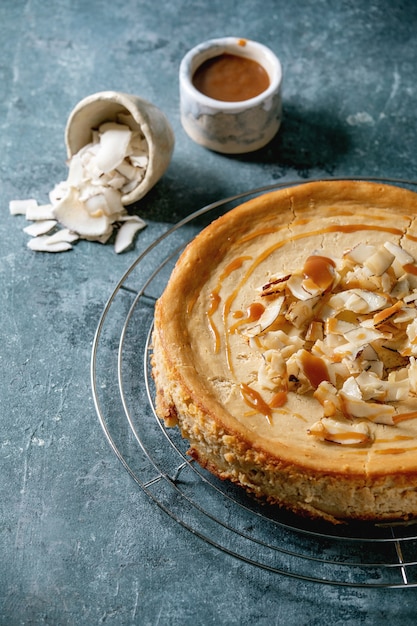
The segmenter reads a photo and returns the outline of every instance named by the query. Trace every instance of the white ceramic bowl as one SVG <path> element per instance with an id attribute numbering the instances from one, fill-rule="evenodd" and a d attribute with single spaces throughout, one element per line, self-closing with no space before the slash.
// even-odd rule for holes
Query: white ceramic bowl
<path id="1" fill-rule="evenodd" d="M 105 121 L 114 121 L 119 113 L 130 113 L 135 123 L 139 125 L 148 145 L 149 152 L 148 163 L 145 176 L 135 189 L 122 196 L 122 204 L 127 205 L 139 200 L 152 188 L 165 172 L 170 162 L 174 146 L 174 134 L 170 124 L 164 113 L 153 104 L 137 96 L 113 91 L 106 91 L 93 94 L 83 99 L 75 106 L 68 119 L 65 132 L 65 140 L 69 159 L 92 140 L 92 128 L 96 128 Z"/>
<path id="2" fill-rule="evenodd" d="M 215 151 L 232 154 L 250 152 L 262 148 L 274 137 L 280 127 L 282 112 L 281 88 L 282 84 L 282 69 L 280 61 L 272 51 L 262 44 L 249 40 L 231 37 L 208 40 L 190 50 L 181 61 L 179 73 L 181 122 L 186 133 L 198 144 Z M 228 53 L 249 58 L 261 64 L 268 74 L 270 83 L 268 88 L 257 96 L 249 99 L 236 102 L 227 102 L 214 99 L 202 94 L 192 83 L 193 76 L 198 67 L 207 60 L 224 53 Z"/>

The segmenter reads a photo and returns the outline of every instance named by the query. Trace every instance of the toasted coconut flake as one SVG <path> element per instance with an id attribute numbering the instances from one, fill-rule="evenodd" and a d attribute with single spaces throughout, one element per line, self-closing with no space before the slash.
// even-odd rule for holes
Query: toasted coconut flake
<path id="1" fill-rule="evenodd" d="M 138 166 L 136 167 L 133 165 L 125 158 L 122 162 L 119 163 L 115 169 L 120 173 L 125 181 L 131 179 L 135 179 L 138 173 Z"/>
<path id="2" fill-rule="evenodd" d="M 116 190 L 109 187 L 104 188 L 104 196 L 106 203 L 106 208 L 105 213 L 110 217 L 116 216 L 120 216 L 127 213 L 126 212 L 121 202 L 121 197 L 120 193 Z"/>
<path id="3" fill-rule="evenodd" d="M 407 264 L 414 263 L 414 259 L 412 255 L 411 255 L 399 245 L 393 242 L 388 241 L 384 243 L 384 246 L 398 261 L 403 266 Z"/>
<path id="4" fill-rule="evenodd" d="M 346 417 L 353 418 L 365 418 L 375 423 L 390 425 L 394 425 L 395 408 L 391 405 L 383 404 L 367 401 L 350 396 L 341 390 L 339 394 L 343 403 L 343 412 Z"/>
<path id="5" fill-rule="evenodd" d="M 74 155 L 70 160 L 68 164 L 69 169 L 66 184 L 68 186 L 73 186 L 77 187 L 84 183 L 88 178 L 85 172 L 85 160 L 82 160 L 81 152 Z M 97 176 L 102 172 L 98 171 Z"/>
<path id="6" fill-rule="evenodd" d="M 285 361 L 281 353 L 276 350 L 268 350 L 263 353 L 263 362 L 258 372 L 258 381 L 262 389 L 273 391 L 277 389 L 282 389 L 285 384 L 286 386 L 286 368 Z"/>
<path id="7" fill-rule="evenodd" d="M 336 317 L 332 317 L 327 319 L 325 325 L 326 334 L 334 334 L 345 335 L 347 332 L 355 330 L 358 325 Z"/>
<path id="8" fill-rule="evenodd" d="M 413 303 L 415 303 L 417 300 L 417 291 L 415 290 L 412 291 L 412 292 L 407 295 L 403 298 L 404 303 L 408 304 Z"/>
<path id="9" fill-rule="evenodd" d="M 417 320 L 413 320 L 407 327 L 407 335 L 409 339 L 409 341 L 413 344 L 417 342 Z"/>
<path id="10" fill-rule="evenodd" d="M 410 285 L 408 280 L 406 276 L 402 276 L 396 283 L 392 288 L 390 294 L 392 298 L 402 300 L 403 298 L 405 303 L 405 297 L 409 297 L 410 291 Z M 417 299 L 417 294 L 415 295 L 416 299 Z"/>
<path id="11" fill-rule="evenodd" d="M 345 252 L 344 256 L 352 260 L 357 264 L 363 265 L 368 258 L 374 254 L 376 250 L 375 246 L 369 245 L 361 242 L 352 248 L 352 249 Z"/>
<path id="12" fill-rule="evenodd" d="M 275 293 L 280 293 L 285 290 L 286 284 L 289 279 L 291 275 L 287 273 L 287 275 L 282 276 L 271 281 L 262 286 L 261 291 L 262 291 L 261 296 L 269 296 L 277 294 Z"/>
<path id="13" fill-rule="evenodd" d="M 314 342 L 318 340 L 323 340 L 324 336 L 324 331 L 323 322 L 315 320 L 313 320 L 309 325 L 307 329 L 305 337 L 306 341 L 312 341 Z"/>
<path id="14" fill-rule="evenodd" d="M 285 316 L 287 320 L 291 322 L 296 328 L 300 328 L 304 326 L 309 323 L 312 319 L 314 314 L 314 306 L 318 303 L 320 296 L 310 297 L 308 299 L 296 301 L 291 304 Z"/>
<path id="15" fill-rule="evenodd" d="M 322 406 L 323 418 L 309 431 L 323 441 L 354 444 L 363 440 L 354 434 L 349 438 L 350 426 L 364 435 L 363 441 L 370 443 L 367 421 L 392 426 L 404 420 L 396 418 L 398 404 L 417 394 L 417 288 L 415 272 L 416 261 L 398 245 L 389 243 L 378 248 L 363 243 L 344 254 L 343 259 L 331 259 L 331 269 L 321 287 L 322 293 L 316 294 L 318 287 L 305 268 L 271 280 L 262 286 L 261 295 L 277 298 L 276 307 L 265 311 L 263 325 L 258 322 L 250 329 L 240 327 L 239 332 L 250 336 L 249 343 L 254 349 L 275 351 L 278 367 L 274 368 L 266 361 L 257 374 L 263 389 L 271 390 L 278 384 L 283 388 L 283 380 L 287 379 L 289 393 L 311 393 Z M 275 323 L 271 330 L 260 336 L 267 325 L 274 317 L 283 319 L 280 327 Z M 330 280 L 332 293 L 327 293 L 325 288 Z M 317 369 L 326 371 L 326 376 L 321 376 Z M 321 261 L 312 256 L 312 263 Z M 327 417 L 332 419 L 325 428 Z"/>
<path id="16" fill-rule="evenodd" d="M 371 435 L 369 427 L 365 422 L 360 422 L 354 424 L 346 421 L 344 422 L 330 418 L 323 418 L 314 424 L 308 431 L 309 434 L 313 435 L 322 440 L 340 444 L 353 446 L 356 445 L 361 445 L 369 443 L 371 439 Z"/>
<path id="17" fill-rule="evenodd" d="M 275 322 L 279 315 L 280 315 L 285 298 L 282 296 L 267 306 L 259 319 L 256 324 L 242 331 L 245 336 L 252 337 L 258 335 L 266 330 Z"/>
<path id="18" fill-rule="evenodd" d="M 317 388 L 313 394 L 313 395 L 320 403 L 323 407 L 324 416 L 329 417 L 333 416 L 337 413 L 341 411 L 341 404 L 337 389 L 331 382 L 327 381 L 322 381 Z"/>
<path id="19" fill-rule="evenodd" d="M 417 361 L 415 357 L 411 356 L 409 360 L 409 364 L 408 377 L 410 386 L 410 390 L 413 394 L 417 394 Z"/>
<path id="20" fill-rule="evenodd" d="M 149 159 L 147 153 L 143 152 L 141 153 L 139 152 L 135 154 L 131 154 L 129 158 L 131 162 L 136 168 L 144 170 L 147 167 Z"/>
<path id="21" fill-rule="evenodd" d="M 307 300 L 313 297 L 311 293 L 305 289 L 304 282 L 304 277 L 300 274 L 292 274 L 287 282 L 287 286 L 290 291 L 294 297 L 301 301 Z"/>
<path id="22" fill-rule="evenodd" d="M 379 339 L 384 338 L 384 334 L 374 329 L 366 328 L 362 326 L 357 327 L 349 330 L 343 334 L 344 338 L 351 344 L 357 347 L 361 348 Z"/>
<path id="23" fill-rule="evenodd" d="M 370 400 L 370 399 L 382 401 L 386 400 L 387 393 L 386 388 L 385 381 L 381 380 L 376 374 L 370 371 L 363 371 L 356 377 L 356 381 L 360 389 L 362 398 L 366 401 Z"/>
<path id="24" fill-rule="evenodd" d="M 382 246 L 376 250 L 377 251 L 367 259 L 364 264 L 371 272 L 377 276 L 381 276 L 391 265 L 395 258 L 395 255 L 391 253 L 388 249 Z"/>
<path id="25" fill-rule="evenodd" d="M 53 206 L 63 198 L 68 192 L 69 186 L 66 181 L 62 181 L 54 186 L 52 190 L 49 193 L 49 198 L 50 202 Z"/>
<path id="26" fill-rule="evenodd" d="M 98 193 L 89 197 L 84 201 L 85 208 L 91 217 L 99 217 L 107 213 L 107 205 L 106 200 L 103 193 Z"/>
<path id="27" fill-rule="evenodd" d="M 384 323 L 396 314 L 397 312 L 401 310 L 404 304 L 400 299 L 396 303 L 391 306 L 386 308 L 381 311 L 377 312 L 373 317 L 373 321 L 376 326 L 382 323 Z"/>

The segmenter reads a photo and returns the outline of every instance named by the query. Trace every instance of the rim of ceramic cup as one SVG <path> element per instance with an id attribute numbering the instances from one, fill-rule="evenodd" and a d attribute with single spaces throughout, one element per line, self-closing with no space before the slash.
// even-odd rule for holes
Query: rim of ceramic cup
<path id="1" fill-rule="evenodd" d="M 148 124 L 144 114 L 139 108 L 138 104 L 152 105 L 137 96 L 125 93 L 113 91 L 103 91 L 89 95 L 78 102 L 70 113 L 65 130 L 65 137 L 68 157 L 71 157 L 87 144 L 91 139 L 92 129 L 98 127 L 101 123 L 115 119 L 118 113 L 123 113 L 130 114 L 135 122 L 143 129 L 143 133 L 150 149 L 154 149 L 150 140 Z"/>
<path id="2" fill-rule="evenodd" d="M 283 75 L 281 62 L 272 50 L 263 44 L 249 39 L 233 37 L 223 37 L 206 41 L 189 50 L 182 60 L 180 66 L 179 74 L 181 88 L 189 94 L 194 100 L 198 100 L 201 104 L 213 108 L 219 108 L 228 112 L 235 112 L 255 106 L 280 90 Z M 197 69 L 206 61 L 224 53 L 230 53 L 257 61 L 267 72 L 270 83 L 268 87 L 254 98 L 238 101 L 228 101 L 218 100 L 205 95 L 194 86 L 192 80 Z"/>

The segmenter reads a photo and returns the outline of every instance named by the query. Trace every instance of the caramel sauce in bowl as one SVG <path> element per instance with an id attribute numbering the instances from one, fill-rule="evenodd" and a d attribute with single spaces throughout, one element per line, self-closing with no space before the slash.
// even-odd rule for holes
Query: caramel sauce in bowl
<path id="1" fill-rule="evenodd" d="M 211 98 L 227 102 L 237 102 L 247 100 L 257 96 L 268 88 L 270 82 L 267 72 L 259 62 L 239 55 L 224 53 L 206 61 L 198 67 L 193 77 L 193 85 L 202 93 Z"/>
<path id="2" fill-rule="evenodd" d="M 281 123 L 282 109 L 281 87 L 282 83 L 282 70 L 280 61 L 272 51 L 262 44 L 250 40 L 227 37 L 207 41 L 195 47 L 186 54 L 181 63 L 179 74 L 181 121 L 185 131 L 195 142 L 209 149 L 222 153 L 237 154 L 255 151 L 269 143 L 278 131 Z"/>

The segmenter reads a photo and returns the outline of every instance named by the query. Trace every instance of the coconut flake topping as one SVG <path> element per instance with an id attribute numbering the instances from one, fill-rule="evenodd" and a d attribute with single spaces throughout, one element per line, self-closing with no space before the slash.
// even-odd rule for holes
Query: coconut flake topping
<path id="1" fill-rule="evenodd" d="M 261 350 L 264 362 L 254 386 L 265 393 L 311 393 L 322 407 L 322 418 L 307 431 L 319 440 L 346 445 L 368 445 L 372 439 L 371 423 L 393 426 L 405 417 L 399 413 L 399 403 L 417 395 L 417 264 L 413 256 L 398 244 L 388 242 L 380 247 L 362 243 L 347 251 L 339 258 L 330 258 L 316 254 L 307 258 L 303 268 L 288 275 L 273 277 L 260 289 L 259 298 L 265 309 L 258 323 L 239 327 L 239 331 L 250 344 Z"/>

